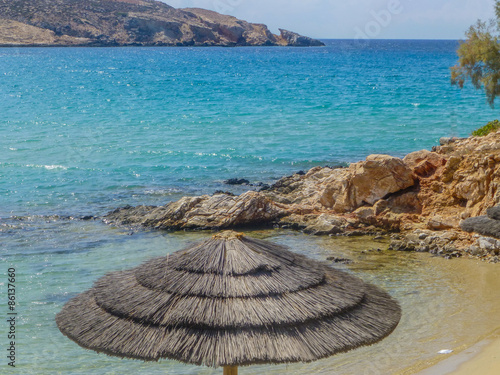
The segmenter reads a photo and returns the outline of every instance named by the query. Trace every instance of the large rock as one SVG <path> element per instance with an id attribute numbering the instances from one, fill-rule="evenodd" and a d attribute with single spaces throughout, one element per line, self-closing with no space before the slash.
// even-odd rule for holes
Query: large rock
<path id="1" fill-rule="evenodd" d="M 232 196 L 224 194 L 216 194 L 212 196 L 184 197 L 177 201 L 161 207 L 149 207 L 145 206 L 133 207 L 128 207 L 111 212 L 102 219 L 109 224 L 128 225 L 133 224 L 156 229 L 214 229 L 244 226 L 265 225 L 284 215 L 284 211 L 277 206 L 261 193 L 250 191 L 238 196 Z"/>
<path id="2" fill-rule="evenodd" d="M 458 139 L 453 142 L 433 148 L 434 152 L 418 152 L 407 155 L 404 159 L 414 171 L 418 181 L 418 200 L 422 208 L 420 213 L 423 222 L 429 221 L 429 228 L 447 227 L 449 223 L 456 229 L 460 219 L 485 215 L 487 209 L 500 203 L 500 149 L 500 131 L 483 137 L 472 137 L 465 139 Z M 447 225 L 434 225 L 437 221 L 432 219 L 438 216 L 442 218 L 439 221 Z M 415 171 L 417 166 L 421 166 L 420 173 Z"/>
<path id="3" fill-rule="evenodd" d="M 487 209 L 487 216 L 492 219 L 496 220 L 500 220 L 500 206 L 496 206 Z"/>
<path id="4" fill-rule="evenodd" d="M 477 217 L 473 217 L 463 220 L 460 224 L 461 229 L 467 232 L 474 232 L 493 237 L 500 238 L 500 221 L 492 219 L 487 216 L 481 216 Z"/>
<path id="5" fill-rule="evenodd" d="M 422 178 L 428 178 L 434 175 L 438 169 L 443 167 L 446 163 L 446 159 L 442 155 L 426 150 L 421 150 L 410 153 L 403 158 L 404 163 L 411 169 L 417 177 Z"/>
<path id="6" fill-rule="evenodd" d="M 324 46 L 324 43 L 318 40 L 314 39 L 283 29 L 279 29 L 280 31 L 280 39 L 284 42 L 282 43 L 291 46 L 307 47 L 312 46 Z"/>
<path id="7" fill-rule="evenodd" d="M 371 155 L 367 157 L 365 162 L 361 162 L 351 165 L 351 169 L 353 173 L 348 191 L 348 198 L 352 207 L 358 207 L 364 203 L 373 204 L 378 200 L 392 193 L 395 193 L 414 185 L 414 180 L 411 171 L 401 159 L 387 155 Z"/>
<path id="8" fill-rule="evenodd" d="M 304 175 L 297 174 L 280 180 L 266 194 L 278 202 L 292 205 L 291 210 L 295 212 L 330 209 L 338 213 L 351 212 L 363 205 L 372 205 L 379 200 L 393 193 L 398 192 L 414 185 L 414 181 L 412 171 L 401 159 L 386 155 L 369 155 L 365 161 L 351 164 L 348 168 L 314 168 Z"/>

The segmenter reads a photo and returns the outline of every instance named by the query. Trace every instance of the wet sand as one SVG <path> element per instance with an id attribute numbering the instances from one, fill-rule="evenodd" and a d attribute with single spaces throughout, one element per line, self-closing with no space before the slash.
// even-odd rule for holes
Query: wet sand
<path id="1" fill-rule="evenodd" d="M 493 335 L 469 348 L 449 357 L 435 365 L 423 371 L 417 373 L 416 375 L 496 375 L 500 374 L 500 328 Z"/>

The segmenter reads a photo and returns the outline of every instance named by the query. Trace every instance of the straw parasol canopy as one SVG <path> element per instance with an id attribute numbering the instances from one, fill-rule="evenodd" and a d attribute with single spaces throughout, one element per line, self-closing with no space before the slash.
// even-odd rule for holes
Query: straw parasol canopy
<path id="1" fill-rule="evenodd" d="M 401 317 L 400 306 L 386 292 L 349 274 L 290 251 L 285 247 L 265 241 L 246 237 L 239 233 L 227 231 L 215 235 L 206 241 L 164 257 L 151 260 L 134 269 L 110 273 L 99 279 L 91 289 L 72 298 L 56 316 L 56 322 L 62 333 L 83 347 L 115 356 L 155 361 L 166 358 L 192 364 L 220 367 L 273 363 L 309 362 L 381 340 L 394 330 Z"/>

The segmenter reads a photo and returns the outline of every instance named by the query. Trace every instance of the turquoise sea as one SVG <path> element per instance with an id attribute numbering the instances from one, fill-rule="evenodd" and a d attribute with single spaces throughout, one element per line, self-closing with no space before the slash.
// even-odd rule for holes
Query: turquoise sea
<path id="1" fill-rule="evenodd" d="M 160 365 L 111 358 L 83 350 L 59 333 L 53 317 L 70 297 L 90 287 L 94 281 L 108 271 L 132 267 L 147 259 L 179 249 L 188 243 L 206 238 L 206 233 L 133 232 L 104 225 L 98 220 L 79 220 L 86 215 L 98 216 L 123 205 L 164 204 L 185 195 L 210 194 L 219 189 L 241 193 L 246 187 L 225 186 L 223 180 L 235 177 L 248 179 L 252 183 L 271 183 L 283 176 L 318 165 L 341 165 L 363 159 L 370 153 L 385 153 L 397 156 L 436 145 L 441 136 L 464 136 L 498 116 L 496 111 L 488 107 L 484 94 L 467 86 L 463 91 L 450 85 L 449 67 L 456 63 L 458 41 L 390 40 L 359 41 L 326 39 L 326 47 L 304 48 L 267 47 L 225 48 L 0 48 L 0 257 L 3 265 L 2 298 L 6 299 L 7 268 L 16 268 L 17 334 L 17 368 L 7 367 L 5 355 L 0 362 L 0 373 L 29 374 L 211 374 L 219 371 L 163 361 Z M 414 276 L 422 255 L 397 255 L 387 274 L 357 252 L 364 267 L 344 267 L 383 286 L 410 307 L 414 297 L 410 292 L 421 280 Z M 289 231 L 269 230 L 250 233 L 290 246 L 319 259 L 326 259 L 332 252 L 351 252 L 387 244 L 330 242 Z M 241 374 L 286 373 L 360 374 L 355 353 L 337 361 L 301 366 L 243 369 Z M 405 357 L 404 367 L 435 352 L 430 345 L 428 351 Z M 8 340 L 2 332 L 0 343 L 3 353 Z M 384 362 L 379 373 L 389 374 Z M 0 332 L 8 331 L 7 323 L 3 323 Z M 408 341 L 403 331 L 400 340 Z"/>

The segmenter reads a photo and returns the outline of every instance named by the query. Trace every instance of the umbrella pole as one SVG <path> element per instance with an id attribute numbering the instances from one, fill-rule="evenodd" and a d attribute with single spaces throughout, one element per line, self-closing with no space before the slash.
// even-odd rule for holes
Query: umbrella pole
<path id="1" fill-rule="evenodd" d="M 238 375 L 238 367 L 236 366 L 224 366 L 223 371 L 223 375 Z"/>

